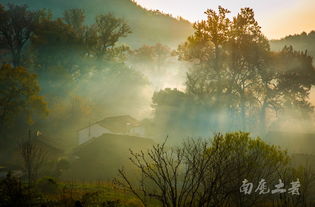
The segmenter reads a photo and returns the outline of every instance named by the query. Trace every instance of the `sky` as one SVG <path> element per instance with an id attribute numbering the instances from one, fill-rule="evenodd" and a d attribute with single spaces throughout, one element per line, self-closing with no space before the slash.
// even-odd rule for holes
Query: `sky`
<path id="1" fill-rule="evenodd" d="M 216 9 L 220 5 L 230 10 L 234 16 L 242 7 L 250 7 L 254 9 L 256 16 L 256 18 L 262 28 L 262 30 L 269 39 L 277 39 L 292 34 L 298 34 L 304 31 L 309 32 L 315 29 L 315 0 L 134 0 L 139 4 L 148 9 L 157 9 L 170 14 L 176 17 L 181 16 L 189 21 L 194 22 L 205 18 L 204 11 L 209 8 L 212 9 Z"/>

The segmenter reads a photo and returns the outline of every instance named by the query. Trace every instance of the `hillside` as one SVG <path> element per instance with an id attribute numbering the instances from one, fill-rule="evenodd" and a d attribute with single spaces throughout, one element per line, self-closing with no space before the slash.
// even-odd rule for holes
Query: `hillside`
<path id="1" fill-rule="evenodd" d="M 20 4 L 25 4 L 34 9 L 40 9 L 45 8 L 51 10 L 56 16 L 54 17 L 61 17 L 65 9 L 79 8 L 84 9 L 86 13 L 86 19 L 87 23 L 92 23 L 97 15 L 107 13 L 111 13 L 118 17 L 124 18 L 131 27 L 133 32 L 125 39 L 122 41 L 133 47 L 138 47 L 144 44 L 152 44 L 159 43 L 166 44 L 173 47 L 177 47 L 177 45 L 185 40 L 193 31 L 191 23 L 183 19 L 177 19 L 170 16 L 171 15 L 164 14 L 158 11 L 150 11 L 140 6 L 131 0 L 52 0 L 1 0 L 1 3 L 5 4 L 9 3 Z"/>
<path id="2" fill-rule="evenodd" d="M 300 34 L 292 35 L 290 35 L 286 37 L 279 40 L 271 40 L 270 42 L 272 51 L 273 50 L 278 51 L 282 49 L 285 45 L 291 45 L 293 46 L 295 50 L 299 50 L 303 51 L 307 50 L 309 55 L 311 55 L 314 59 L 315 57 L 315 31 L 313 31 L 309 33 L 308 34 L 304 32 Z"/>

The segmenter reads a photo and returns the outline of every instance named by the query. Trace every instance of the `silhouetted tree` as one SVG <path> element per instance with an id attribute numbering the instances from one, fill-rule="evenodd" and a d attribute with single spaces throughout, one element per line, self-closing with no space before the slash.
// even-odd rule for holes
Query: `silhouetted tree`
<path id="1" fill-rule="evenodd" d="M 293 46 L 284 47 L 282 51 L 275 57 L 275 60 L 279 74 L 278 77 L 279 84 L 277 85 L 277 89 L 282 96 L 282 108 L 286 111 L 293 114 L 296 110 L 300 111 L 300 116 L 304 117 L 308 116 L 313 109 L 313 107 L 309 101 L 309 97 L 310 91 L 312 87 L 315 83 L 315 72 L 314 68 L 312 64 L 312 57 L 308 55 L 306 51 L 304 52 L 294 51 Z"/>
<path id="2" fill-rule="evenodd" d="M 261 31 L 260 27 L 255 19 L 253 10 L 249 8 L 244 8 L 231 20 L 225 15 L 230 12 L 219 6 L 219 11 L 208 10 L 206 14 L 208 19 L 194 24 L 195 33 L 183 44 L 178 47 L 179 59 L 190 62 L 193 66 L 187 75 L 186 88 L 187 94 L 191 95 L 198 102 L 208 106 L 210 119 L 214 120 L 212 125 L 215 130 L 221 130 L 219 120 L 223 120 L 226 130 L 235 129 L 250 130 L 256 130 L 264 133 L 270 124 L 266 119 L 272 120 L 281 109 L 291 105 L 304 111 L 304 115 L 309 114 L 312 108 L 307 100 L 311 86 L 314 84 L 314 68 L 312 64 L 312 59 L 303 53 L 296 52 L 292 49 L 286 48 L 279 54 L 271 52 L 268 41 Z"/>
<path id="3" fill-rule="evenodd" d="M 95 44 L 93 47 L 96 57 L 99 59 L 103 58 L 109 51 L 110 49 L 114 48 L 114 47 L 120 38 L 125 37 L 130 33 L 131 33 L 131 30 L 129 26 L 125 23 L 123 19 L 120 19 L 115 17 L 111 14 L 106 14 L 108 15 L 100 15 L 96 17 L 96 21 L 95 25 L 91 28 L 95 35 L 90 38 L 97 38 L 94 40 L 96 40 Z"/>
<path id="4" fill-rule="evenodd" d="M 37 25 L 39 16 L 39 12 L 29 10 L 26 5 L 21 6 L 10 4 L 9 3 L 6 10 L 1 5 L 0 12 L 0 35 L 6 44 L 10 51 L 12 56 L 12 61 L 14 66 L 18 66 L 21 65 L 21 57 L 23 48 L 29 40 Z"/>
<path id="5" fill-rule="evenodd" d="M 44 163 L 47 158 L 47 154 L 45 150 L 39 145 L 35 142 L 30 130 L 29 129 L 28 137 L 26 140 L 19 145 L 19 151 L 23 161 L 24 169 L 26 176 L 28 187 L 30 190 L 32 188 L 34 183 L 38 177 L 41 169 L 42 168 Z"/>

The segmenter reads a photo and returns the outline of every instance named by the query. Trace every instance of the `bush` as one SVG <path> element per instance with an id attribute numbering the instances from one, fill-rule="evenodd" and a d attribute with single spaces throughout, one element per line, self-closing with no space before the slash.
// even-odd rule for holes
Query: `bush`
<path id="1" fill-rule="evenodd" d="M 144 207 L 144 206 L 139 199 L 131 198 L 133 199 L 130 199 L 124 204 L 128 207 Z"/>
<path id="2" fill-rule="evenodd" d="M 27 190 L 22 184 L 21 180 L 17 177 L 13 177 L 10 172 L 9 172 L 6 178 L 0 181 L 0 207 L 9 207 L 7 206 L 14 207 L 19 207 L 31 202 L 31 196 L 28 196 Z"/>
<path id="3" fill-rule="evenodd" d="M 262 195 L 258 195 L 254 193 L 250 195 L 245 195 L 240 191 L 240 187 L 244 178 L 254 183 L 258 183 L 261 179 L 265 179 L 270 184 L 277 183 L 278 179 L 287 180 L 283 177 L 289 169 L 288 166 L 289 158 L 286 152 L 275 146 L 269 145 L 259 138 L 251 138 L 249 133 L 237 132 L 236 133 L 218 134 L 209 140 L 199 139 L 192 139 L 185 141 L 180 147 L 168 147 L 165 143 L 156 145 L 147 152 L 136 153 L 131 151 L 131 160 L 134 165 L 139 171 L 140 177 L 129 179 L 127 175 L 123 169 L 119 171 L 121 177 L 115 182 L 132 193 L 145 205 L 157 200 L 163 206 L 226 206 L 226 204 L 241 206 L 256 206 L 265 202 L 271 198 L 271 194 Z"/>
<path id="4" fill-rule="evenodd" d="M 39 191 L 46 194 L 52 194 L 57 193 L 58 189 L 58 185 L 55 179 L 56 178 L 50 177 L 44 177 L 40 179 L 39 179 L 36 186 Z"/>

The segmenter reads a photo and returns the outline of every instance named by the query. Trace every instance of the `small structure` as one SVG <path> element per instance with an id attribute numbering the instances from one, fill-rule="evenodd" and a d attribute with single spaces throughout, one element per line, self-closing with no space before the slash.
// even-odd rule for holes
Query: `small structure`
<path id="1" fill-rule="evenodd" d="M 154 144 L 153 140 L 147 138 L 127 135 L 109 134 L 104 134 L 100 136 L 93 138 L 86 142 L 74 148 L 73 155 L 76 159 L 72 163 L 70 169 L 64 174 L 64 178 L 67 179 L 72 178 L 80 180 L 110 180 L 114 178 L 117 174 L 118 169 L 123 166 L 127 168 L 133 168 L 129 159 L 130 155 L 130 150 L 138 153 L 142 150 L 146 150 L 151 148 Z"/>
<path id="2" fill-rule="evenodd" d="M 55 160 L 63 156 L 64 152 L 64 151 L 60 145 L 55 139 L 44 135 L 40 133 L 41 134 L 37 134 L 37 136 L 33 138 L 33 142 L 39 146 L 45 153 L 45 155 L 47 159 Z"/>
<path id="3" fill-rule="evenodd" d="M 118 116 L 108 117 L 102 120 L 89 125 L 89 126 L 85 127 L 82 129 L 78 130 L 78 141 L 79 145 L 80 145 L 92 139 L 93 138 L 98 137 L 104 134 L 128 135 L 133 136 L 144 137 L 144 128 L 140 122 L 132 117 L 128 115 L 124 115 L 122 116 Z"/>

